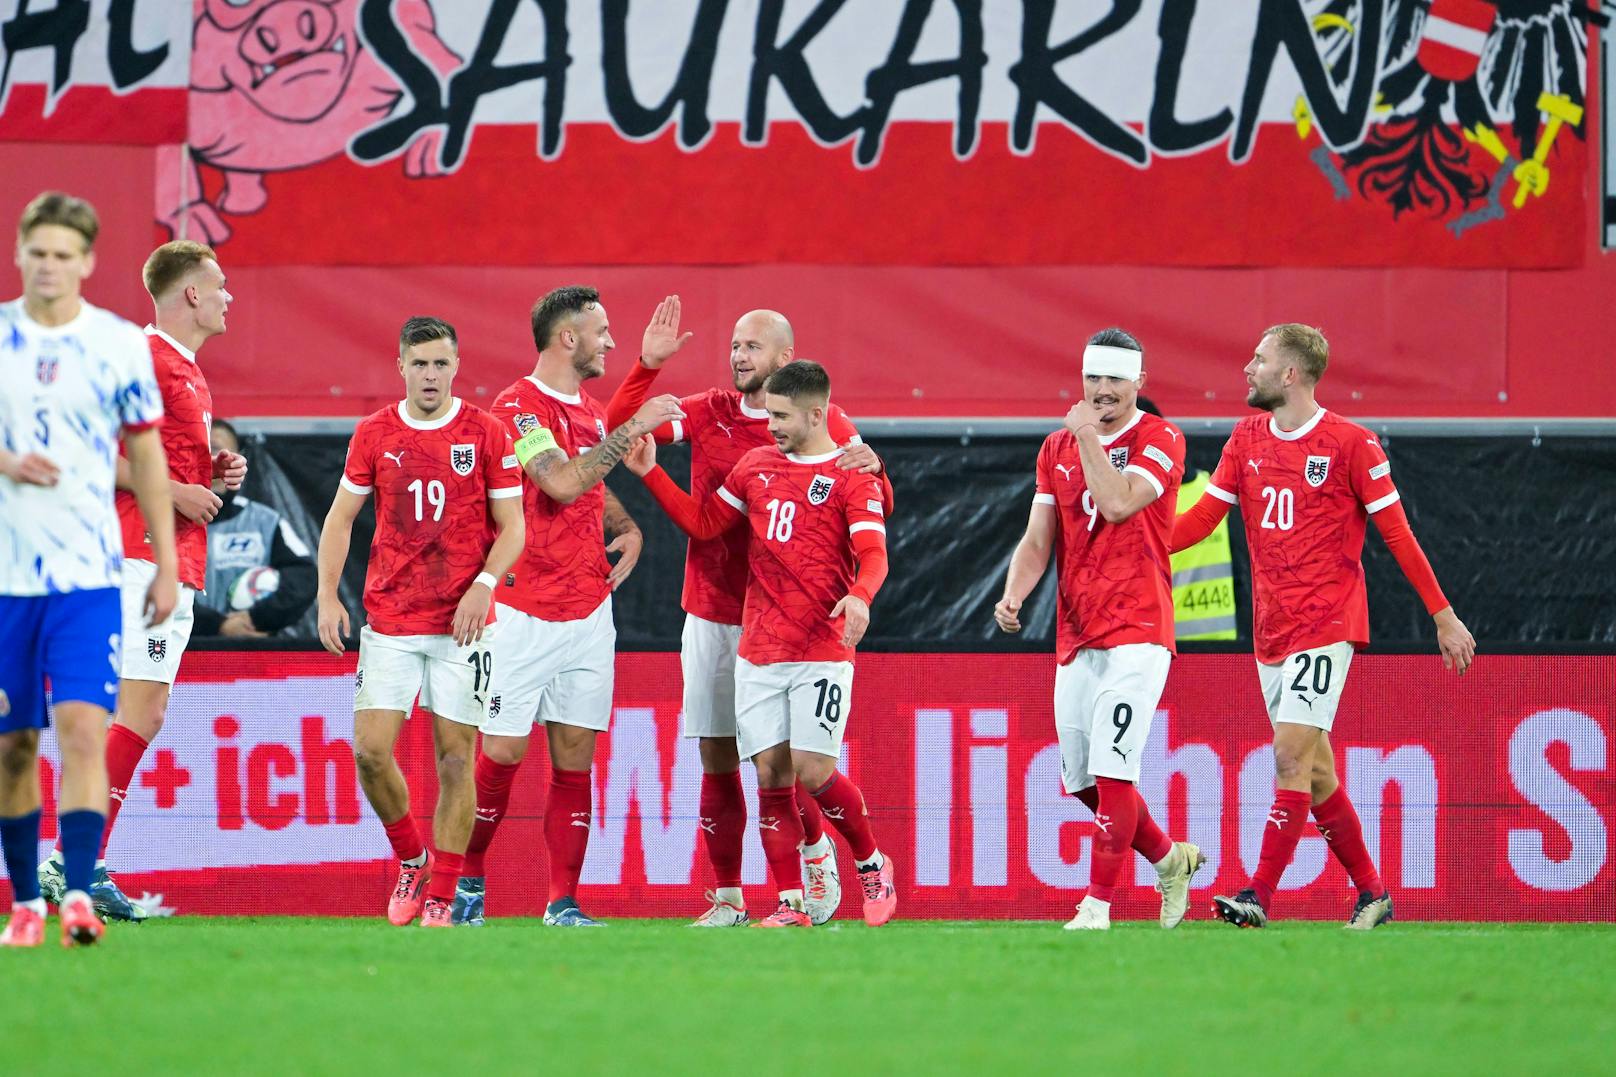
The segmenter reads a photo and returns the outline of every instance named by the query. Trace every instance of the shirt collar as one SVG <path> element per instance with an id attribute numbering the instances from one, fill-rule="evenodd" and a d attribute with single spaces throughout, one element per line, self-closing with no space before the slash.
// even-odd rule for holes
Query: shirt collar
<path id="1" fill-rule="evenodd" d="M 157 336 L 166 342 L 182 356 L 193 364 L 197 362 L 195 352 L 181 344 L 167 333 L 151 324 L 147 324 L 144 329 L 147 336 Z"/>

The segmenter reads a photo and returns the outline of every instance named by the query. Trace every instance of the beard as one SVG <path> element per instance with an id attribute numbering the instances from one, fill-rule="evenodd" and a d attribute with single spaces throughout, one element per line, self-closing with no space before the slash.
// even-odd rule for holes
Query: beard
<path id="1" fill-rule="evenodd" d="M 1284 403 L 1284 395 L 1277 391 L 1265 391 L 1261 386 L 1254 386 L 1248 392 L 1247 402 L 1248 406 L 1271 412 Z"/>
<path id="2" fill-rule="evenodd" d="M 747 374 L 733 373 L 732 378 L 735 389 L 743 394 L 749 394 L 762 388 L 767 380 L 768 374 L 755 370 Z"/>

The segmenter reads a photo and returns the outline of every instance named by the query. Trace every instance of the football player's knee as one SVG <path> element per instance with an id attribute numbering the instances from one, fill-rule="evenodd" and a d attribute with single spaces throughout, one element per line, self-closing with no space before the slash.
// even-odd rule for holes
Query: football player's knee
<path id="1" fill-rule="evenodd" d="M 1311 760 L 1305 757 L 1309 754 L 1296 746 L 1275 744 L 1274 753 L 1276 777 L 1282 781 L 1294 781 L 1311 772 Z"/>
<path id="2" fill-rule="evenodd" d="M 363 780 L 373 779 L 383 774 L 392 758 L 391 750 L 364 740 L 356 739 L 354 747 L 356 769 Z"/>
<path id="3" fill-rule="evenodd" d="M 39 732 L 33 729 L 23 729 L 0 735 L 0 772 L 9 780 L 17 780 L 27 776 L 38 754 Z"/>
<path id="4" fill-rule="evenodd" d="M 437 772 L 440 786 L 459 785 L 470 783 L 472 779 L 471 753 L 457 747 L 441 752 L 437 761 Z"/>
<path id="5" fill-rule="evenodd" d="M 811 792 L 817 791 L 830 780 L 835 771 L 835 762 L 832 758 L 814 753 L 794 753 L 794 764 L 797 776 Z"/>

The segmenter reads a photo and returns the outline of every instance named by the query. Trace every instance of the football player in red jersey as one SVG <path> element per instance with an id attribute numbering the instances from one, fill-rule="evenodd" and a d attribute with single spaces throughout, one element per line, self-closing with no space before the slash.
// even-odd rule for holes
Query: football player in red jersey
<path id="1" fill-rule="evenodd" d="M 643 541 L 638 527 L 602 481 L 638 436 L 682 415 L 675 396 L 656 397 L 614 430 L 608 430 L 605 409 L 584 389 L 584 382 L 602 376 L 613 341 L 606 312 L 594 288 L 570 285 L 550 292 L 535 304 L 530 319 L 538 358 L 533 371 L 497 396 L 492 413 L 514 436 L 518 460 L 531 481 L 522 497 L 529 542 L 497 591 L 501 627 L 494 644 L 500 673 L 477 761 L 477 820 L 471 839 L 465 880 L 456 896 L 454 919 L 457 924 L 482 924 L 486 888 L 483 859 L 505 811 L 515 773 L 525 755 L 534 722 L 544 724 L 551 765 L 544 829 L 550 875 L 545 924 L 568 927 L 599 926 L 579 909 L 576 893 L 592 820 L 591 770 L 597 733 L 608 728 L 611 714 L 616 639 L 610 595 L 633 570 Z M 644 353 L 660 361 L 689 340 L 662 317 L 662 306 L 643 336 Z"/>
<path id="2" fill-rule="evenodd" d="M 376 518 L 364 593 L 368 622 L 362 631 L 355 687 L 355 760 L 360 781 L 401 864 L 388 909 L 389 922 L 404 927 L 419 913 L 423 927 L 447 927 L 475 810 L 473 770 L 477 731 L 487 716 L 495 660 L 490 645 L 494 587 L 523 548 L 522 480 L 510 439 L 491 415 L 451 395 L 459 363 L 456 331 L 440 318 L 415 317 L 401 328 L 398 364 L 406 384 L 406 399 L 366 417 L 355 430 L 338 490 L 324 524 L 318 549 L 318 630 L 323 646 L 341 655 L 350 620 L 336 592 L 356 516 L 371 493 L 376 494 Z M 416 700 L 432 716 L 439 788 L 433 823 L 435 854 L 428 851 L 411 815 L 409 790 L 393 755 L 397 737 Z"/>
<path id="3" fill-rule="evenodd" d="M 869 606 L 886 576 L 885 490 L 876 475 L 836 467 L 842 453 L 826 427 L 831 382 L 822 365 L 801 359 L 776 370 L 764 385 L 773 446 L 757 447 L 743 455 L 716 491 L 699 504 L 656 467 L 654 439 L 644 437 L 628 462 L 671 517 L 692 538 L 713 539 L 730 528 L 749 522 L 748 579 L 735 676 L 735 706 L 738 750 L 756 764 L 759 788 L 759 829 L 780 902 L 777 910 L 756 927 L 809 927 L 799 855 L 805 834 L 795 795 L 799 778 L 853 850 L 864 895 L 864 918 L 872 927 L 886 923 L 897 909 L 893 862 L 878 849 L 861 791 L 835 767 L 851 711 L 854 649 L 869 625 Z"/>
<path id="4" fill-rule="evenodd" d="M 1046 438 L 1037 460 L 1036 491 L 1027 530 L 1013 555 L 1004 593 L 994 612 L 1001 630 L 1019 632 L 1021 607 L 1055 554 L 1058 580 L 1057 651 L 1054 708 L 1065 790 L 1093 810 L 1100 832 L 1095 841 L 1091 884 L 1067 930 L 1108 930 L 1114 890 L 1137 850 L 1158 870 L 1162 927 L 1175 928 L 1186 912 L 1192 875 L 1206 860 L 1195 844 L 1170 841 L 1156 824 L 1136 788 L 1142 754 L 1175 649 L 1174 614 L 1167 549 L 1183 474 L 1184 436 L 1175 426 L 1136 407 L 1144 379 L 1142 346 L 1129 334 L 1113 327 L 1091 336 L 1083 354 L 1084 399 L 1069 410 L 1063 429 Z"/>
<path id="5" fill-rule="evenodd" d="M 1353 653 L 1369 641 L 1367 600 L 1361 558 L 1367 522 L 1372 519 L 1433 619 L 1444 665 L 1462 675 L 1474 659 L 1475 642 L 1449 603 L 1410 528 L 1385 452 L 1373 432 L 1319 406 L 1314 392 L 1328 365 L 1329 345 L 1317 328 L 1290 322 L 1266 330 L 1245 370 L 1249 405 L 1263 411 L 1236 424 L 1205 495 L 1174 525 L 1173 552 L 1204 539 L 1234 504 L 1241 504 L 1252 568 L 1254 651 L 1274 738 L 1277 790 L 1264 833 L 1257 872 L 1235 897 L 1215 896 L 1214 911 L 1230 924 L 1261 928 L 1309 814 L 1360 893 L 1346 927 L 1366 931 L 1393 917 L 1392 901 L 1364 844 L 1359 818 L 1337 776 L 1329 737 Z"/>
<path id="6" fill-rule="evenodd" d="M 134 491 L 130 465 L 121 454 L 117 462 L 116 503 L 124 544 L 121 596 L 123 624 L 117 710 L 107 734 L 105 755 L 111 795 L 90 897 L 97 912 L 105 918 L 140 922 L 148 916 L 144 907 L 125 896 L 107 870 L 104 858 L 120 809 L 146 749 L 162 727 L 173 682 L 191 634 L 195 596 L 204 584 L 207 550 L 205 529 L 222 503 L 209 487 L 215 478 L 238 490 L 247 471 L 245 458 L 236 453 L 211 453 L 212 398 L 197 355 L 209 339 L 225 332 L 226 313 L 233 300 L 213 249 L 199 243 L 181 240 L 154 249 L 143 267 L 143 282 L 154 303 L 154 320 L 145 327 L 164 410 L 161 436 L 169 467 L 180 587 L 175 611 L 161 623 L 148 626 L 143 611 L 145 596 L 158 570 Z M 57 903 L 66 887 L 60 844 L 38 868 L 42 894 Z"/>
<path id="7" fill-rule="evenodd" d="M 698 738 L 703 774 L 700 797 L 701 837 L 714 873 L 715 891 L 707 894 L 710 907 L 694 923 L 703 927 L 740 926 L 748 921 L 740 882 L 747 811 L 735 734 L 734 673 L 747 580 L 748 531 L 736 527 L 713 539 L 689 541 L 681 605 L 686 613 L 681 644 L 683 736 Z M 651 434 L 658 444 L 687 442 L 691 450 L 691 494 L 700 501 L 717 489 L 742 455 L 753 448 L 775 444 L 769 432 L 764 388 L 767 377 L 795 358 L 795 337 L 789 321 L 779 312 L 759 309 L 744 314 L 735 325 L 728 355 L 732 388 L 716 388 L 680 399 L 685 418 L 661 425 Z M 822 812 L 801 782 L 796 790 L 805 833 L 802 853 L 806 911 L 816 925 L 827 922 L 840 903 L 841 889 L 833 844 L 824 832 Z M 831 404 L 825 419 L 832 441 L 844 447 L 838 468 L 880 474 L 883 466 L 839 407 Z M 653 356 L 641 356 L 608 404 L 608 425 L 624 421 L 642 402 L 663 364 Z M 677 329 L 680 315 L 679 296 L 670 296 L 658 313 Z M 891 487 L 884 474 L 885 508 L 891 513 Z"/>

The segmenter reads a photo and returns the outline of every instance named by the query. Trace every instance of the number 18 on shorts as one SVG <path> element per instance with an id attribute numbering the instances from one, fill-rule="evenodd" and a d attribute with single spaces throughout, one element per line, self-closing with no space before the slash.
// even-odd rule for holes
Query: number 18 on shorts
<path id="1" fill-rule="evenodd" d="M 852 701 L 853 664 L 849 662 L 792 662 L 755 665 L 741 658 L 736 659 L 735 704 L 738 748 L 745 759 L 776 745 L 789 742 L 791 749 L 839 758 Z"/>
<path id="2" fill-rule="evenodd" d="M 1061 752 L 1063 781 L 1066 792 L 1075 793 L 1094 784 L 1097 776 L 1137 782 L 1140 774 L 1140 760 L 1171 664 L 1171 652 L 1156 644 L 1129 644 L 1107 649 L 1080 650 L 1070 663 L 1056 668 L 1054 702 L 1055 723 Z"/>

